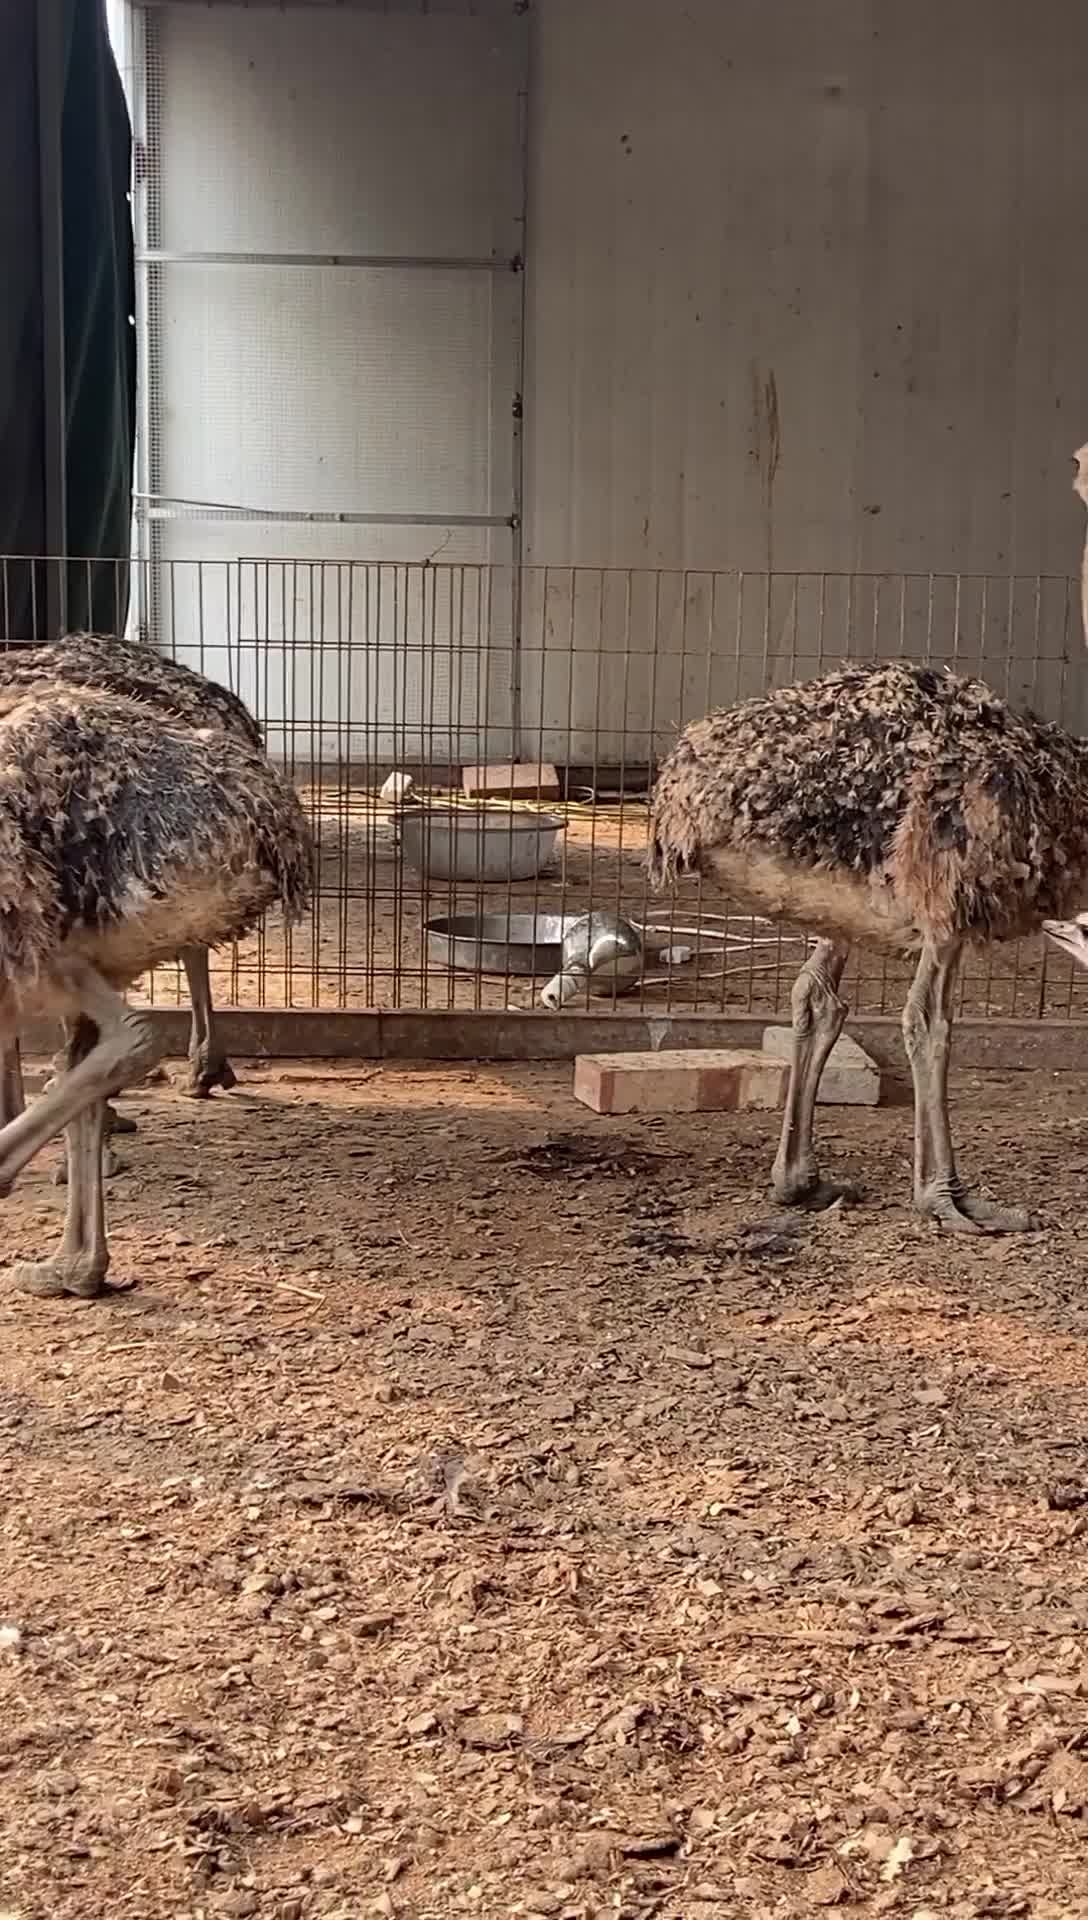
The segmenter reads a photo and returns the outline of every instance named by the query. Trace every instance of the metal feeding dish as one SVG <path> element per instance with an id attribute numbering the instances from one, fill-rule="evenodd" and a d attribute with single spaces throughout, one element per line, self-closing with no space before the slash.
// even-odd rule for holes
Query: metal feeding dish
<path id="1" fill-rule="evenodd" d="M 430 879 L 493 883 L 537 877 L 554 857 L 558 840 L 567 823 L 553 816 L 523 811 L 465 808 L 423 808 L 401 816 L 400 843 L 406 863 Z"/>
<path id="2" fill-rule="evenodd" d="M 591 995 L 611 997 L 631 991 L 643 974 L 643 948 L 639 933 L 627 922 L 610 913 L 571 913 L 562 914 L 462 915 L 430 919 L 425 926 L 428 958 L 442 965 L 469 971 L 514 976 L 548 975 L 548 983 L 539 996 L 542 1004 L 555 1011 L 588 990 Z"/>
<path id="3" fill-rule="evenodd" d="M 428 959 L 445 966 L 478 973 L 529 976 L 554 974 L 560 966 L 564 937 L 585 917 L 582 913 L 498 914 L 439 916 L 425 922 Z"/>

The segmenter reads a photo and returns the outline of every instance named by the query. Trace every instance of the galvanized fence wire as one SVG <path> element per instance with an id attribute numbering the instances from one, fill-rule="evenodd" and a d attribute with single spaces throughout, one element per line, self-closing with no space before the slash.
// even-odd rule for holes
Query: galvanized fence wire
<path id="1" fill-rule="evenodd" d="M 70 621 L 130 632 L 240 693 L 262 725 L 268 750 L 295 778 L 315 824 L 318 887 L 309 921 L 287 935 L 274 917 L 251 939 L 216 956 L 212 983 L 220 1003 L 269 1008 L 533 1008 L 558 965 L 560 932 L 585 914 L 613 914 L 642 939 L 642 973 L 621 992 L 602 972 L 583 985 L 569 1004 L 626 1010 L 783 1014 L 808 941 L 804 930 L 755 921 L 708 881 L 660 898 L 649 890 L 644 859 L 648 798 L 657 762 L 690 718 L 850 659 L 910 658 L 975 672 L 1006 698 L 1078 733 L 1087 730 L 1077 582 L 1063 576 L 785 573 L 300 560 L 239 557 L 229 560 L 64 565 L 61 581 Z M 1007 1017 L 1072 1017 L 1088 1010 L 1084 976 L 1030 942 L 974 952 L 961 977 L 960 1012 Z M 0 559 L 0 637 L 10 645 L 45 635 L 50 562 Z M 859 951 L 851 961 L 849 996 L 858 1012 L 897 1013 L 907 982 L 907 967 Z M 155 1001 L 183 998 L 179 969 L 163 968 L 139 990 Z"/>

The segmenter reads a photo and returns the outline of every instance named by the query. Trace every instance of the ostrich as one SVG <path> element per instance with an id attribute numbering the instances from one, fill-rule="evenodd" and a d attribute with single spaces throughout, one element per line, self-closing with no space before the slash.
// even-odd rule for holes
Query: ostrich
<path id="1" fill-rule="evenodd" d="M 967 1233 L 1026 1231 L 1038 1223 L 1028 1211 L 994 1204 L 967 1190 L 957 1173 L 948 1114 L 948 1071 L 955 977 L 965 944 L 1053 930 L 1088 895 L 1088 747 L 1052 725 L 1015 713 L 980 681 L 903 662 L 847 666 L 814 682 L 786 686 L 689 725 L 662 766 L 651 807 L 649 868 L 657 885 L 686 872 L 710 871 L 754 911 L 810 926 L 821 936 L 792 989 L 793 1049 L 785 1115 L 773 1176 L 775 1194 L 784 1204 L 825 1205 L 842 1192 L 820 1181 L 813 1141 L 814 1108 L 822 1070 L 849 1011 L 837 991 L 852 942 L 919 957 L 903 1013 L 903 1033 L 915 1090 L 914 1205 L 947 1228 Z"/>
<path id="2" fill-rule="evenodd" d="M 241 700 L 229 690 L 143 645 L 112 636 L 82 632 L 66 635 L 53 645 L 0 651 L 0 699 L 7 693 L 64 686 L 91 689 L 136 699 L 181 723 L 200 728 L 217 727 L 251 751 L 263 752 L 261 731 Z M 187 1090 L 193 1098 L 208 1098 L 216 1085 L 227 1090 L 236 1084 L 235 1073 L 216 1040 L 207 949 L 188 947 L 179 954 L 187 976 L 191 1002 L 190 1077 Z M 107 1109 L 109 1131 L 135 1131 L 135 1123 Z"/>
<path id="3" fill-rule="evenodd" d="M 65 1130 L 69 1170 L 66 1224 L 61 1245 L 49 1259 L 13 1268 L 14 1284 L 40 1297 L 101 1293 L 109 1263 L 101 1188 L 105 1100 L 154 1064 L 153 1033 L 146 1016 L 125 1004 L 119 992 L 150 967 L 188 948 L 205 950 L 248 931 L 277 899 L 290 919 L 306 910 L 312 870 L 312 840 L 297 796 L 260 752 L 219 730 L 196 730 L 129 698 L 84 687 L 0 692 L 0 1044 L 6 1068 L 0 1075 L 0 1192 L 8 1192 L 21 1169 L 56 1131 Z M 22 1022 L 35 1017 L 61 1019 L 69 1036 L 65 1063 L 52 1088 L 23 1110 L 10 1073 L 11 1046 Z"/>

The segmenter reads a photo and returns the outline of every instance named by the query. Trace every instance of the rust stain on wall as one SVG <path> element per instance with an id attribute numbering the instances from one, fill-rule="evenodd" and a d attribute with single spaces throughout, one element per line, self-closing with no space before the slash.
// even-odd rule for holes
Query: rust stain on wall
<path id="1" fill-rule="evenodd" d="M 772 367 L 762 374 L 757 362 L 753 361 L 751 367 L 752 389 L 753 437 L 751 456 L 761 477 L 762 502 L 766 548 L 766 563 L 769 571 L 773 569 L 775 485 L 781 459 L 781 423 L 777 379 Z"/>

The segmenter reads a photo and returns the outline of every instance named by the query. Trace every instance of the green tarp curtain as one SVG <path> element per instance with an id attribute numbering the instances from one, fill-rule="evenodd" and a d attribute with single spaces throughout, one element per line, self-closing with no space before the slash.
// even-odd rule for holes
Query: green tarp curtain
<path id="1" fill-rule="evenodd" d="M 65 487 L 68 555 L 66 625 L 118 631 L 127 615 L 136 386 L 134 255 L 130 200 L 131 128 L 107 29 L 104 0 L 55 0 L 61 39 L 61 203 L 63 224 Z M 45 408 L 36 0 L 0 1 L 0 555 L 40 556 L 49 552 L 46 506 Z M 28 641 L 48 637 L 45 567 L 29 558 L 5 561 L 0 579 L 0 640 Z"/>

